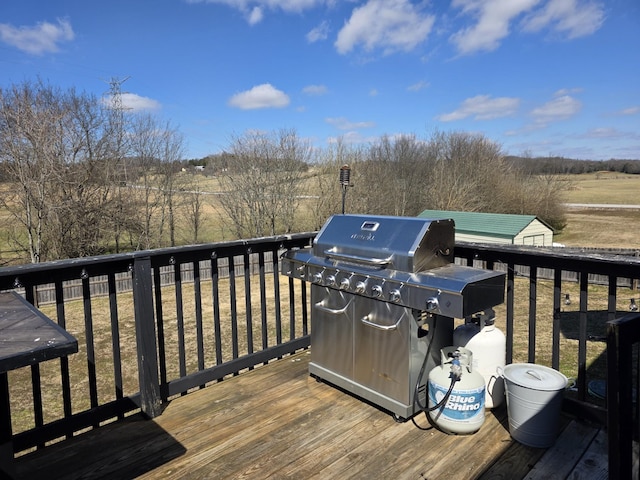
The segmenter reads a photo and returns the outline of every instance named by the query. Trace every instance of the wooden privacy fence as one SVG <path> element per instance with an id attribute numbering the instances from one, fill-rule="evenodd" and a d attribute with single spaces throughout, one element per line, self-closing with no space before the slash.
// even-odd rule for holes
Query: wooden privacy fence
<path id="1" fill-rule="evenodd" d="M 109 296 L 109 277 L 105 275 L 91 277 L 90 286 L 91 297 Z M 39 286 L 37 293 L 37 305 L 45 305 L 56 302 L 56 285 L 52 283 Z M 64 283 L 63 288 L 64 297 L 69 300 L 82 298 L 84 286 L 82 280 L 71 280 Z M 115 274 L 116 288 L 118 292 L 129 292 L 133 288 L 131 275 L 128 271 Z M 172 265 L 159 267 L 161 286 L 171 285 L 174 281 L 174 269 Z M 181 264 L 180 269 L 183 281 L 187 283 L 195 281 L 194 264 Z M 212 280 L 212 271 L 209 261 L 201 261 L 199 267 L 200 280 Z M 229 261 L 226 257 L 218 260 L 219 278 L 229 278 Z M 260 268 L 259 254 L 250 254 L 249 259 L 249 271 L 252 275 L 258 273 Z M 266 273 L 273 273 L 273 252 L 265 252 L 264 256 L 265 268 Z M 234 265 L 235 275 L 244 275 L 245 267 L 242 262 L 236 261 Z"/>
<path id="2" fill-rule="evenodd" d="M 105 296 L 109 294 L 109 280 L 107 275 L 92 277 L 90 284 L 91 296 Z M 56 302 L 56 288 L 54 284 L 46 284 L 39 286 L 37 294 L 37 305 L 43 305 Z M 64 297 L 70 300 L 82 298 L 84 286 L 81 280 L 70 280 L 63 285 Z M 132 281 L 129 272 L 116 274 L 115 279 L 118 292 L 132 291 Z M 160 274 L 161 286 L 171 285 L 173 283 L 174 273 L 173 267 L 169 266 L 160 267 Z M 181 266 L 181 273 L 184 282 L 194 282 L 194 269 L 193 264 L 186 264 Z M 616 283 L 620 287 L 627 287 L 633 290 L 638 290 L 638 279 L 618 278 Z M 609 279 L 608 275 L 589 274 L 589 284 L 608 285 Z M 199 267 L 200 279 L 207 280 L 211 279 L 211 268 L 209 262 L 203 261 Z M 553 280 L 555 273 L 553 268 L 539 268 L 536 275 L 540 279 Z M 219 274 L 221 278 L 229 278 L 229 259 L 219 259 Z M 562 281 L 579 282 L 579 276 L 578 272 L 562 271 Z M 251 274 L 257 273 L 259 269 L 259 261 L 257 253 L 249 256 Z M 265 252 L 265 268 L 268 273 L 272 272 L 273 259 L 271 252 Z M 528 277 L 530 270 L 528 266 L 517 265 L 515 269 L 517 276 Z M 244 266 L 235 261 L 235 275 L 244 275 Z M 507 270 L 505 265 L 496 265 L 496 270 Z M 477 262 L 479 267 L 484 262 Z"/>

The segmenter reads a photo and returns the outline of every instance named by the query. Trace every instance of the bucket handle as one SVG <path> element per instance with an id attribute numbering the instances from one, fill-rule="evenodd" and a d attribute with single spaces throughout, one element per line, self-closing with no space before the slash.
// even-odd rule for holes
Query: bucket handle
<path id="1" fill-rule="evenodd" d="M 525 373 L 529 375 L 539 381 L 543 381 L 543 379 L 541 375 L 537 372 L 534 370 L 528 369 Z"/>

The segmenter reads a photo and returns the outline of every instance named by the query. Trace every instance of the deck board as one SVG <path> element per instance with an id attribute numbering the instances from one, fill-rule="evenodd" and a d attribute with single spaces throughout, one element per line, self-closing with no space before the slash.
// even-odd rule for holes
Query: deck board
<path id="1" fill-rule="evenodd" d="M 56 478 L 228 479 L 294 478 L 315 479 L 357 479 L 366 478 L 421 479 L 524 478 L 545 451 L 526 447 L 513 441 L 509 435 L 505 407 L 487 413 L 485 422 L 478 433 L 470 435 L 448 435 L 435 429 L 421 430 L 411 422 L 397 423 L 390 414 L 328 384 L 318 382 L 308 374 L 309 351 L 304 351 L 172 400 L 159 417 L 147 421 L 136 415 L 16 459 L 18 476 L 25 479 L 45 478 L 56 472 Z M 429 427 L 424 415 L 415 417 L 420 426 Z"/>

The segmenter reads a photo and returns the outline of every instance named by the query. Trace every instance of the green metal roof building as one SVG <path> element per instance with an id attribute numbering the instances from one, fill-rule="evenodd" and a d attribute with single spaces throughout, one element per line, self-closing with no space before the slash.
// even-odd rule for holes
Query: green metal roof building
<path id="1" fill-rule="evenodd" d="M 422 218 L 435 219 L 453 219 L 455 223 L 455 241 L 481 243 L 503 243 L 520 245 L 553 246 L 553 229 L 533 215 L 497 214 L 491 213 L 426 210 L 417 215 Z"/>

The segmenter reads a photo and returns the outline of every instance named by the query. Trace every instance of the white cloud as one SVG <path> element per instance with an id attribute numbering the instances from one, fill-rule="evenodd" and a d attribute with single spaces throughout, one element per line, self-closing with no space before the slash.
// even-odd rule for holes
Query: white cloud
<path id="1" fill-rule="evenodd" d="M 56 25 L 48 22 L 41 22 L 32 27 L 17 27 L 7 24 L 0 24 L 0 40 L 21 50 L 27 53 L 35 55 L 39 55 L 49 52 L 58 52 L 60 43 L 73 40 L 75 35 L 69 21 L 58 19 Z"/>
<path id="2" fill-rule="evenodd" d="M 249 24 L 253 25 L 260 22 L 264 17 L 264 13 L 265 9 L 274 10 L 280 10 L 289 13 L 300 13 L 304 11 L 323 4 L 333 4 L 335 0 L 185 0 L 191 4 L 199 3 L 218 4 L 228 6 L 244 13 Z"/>
<path id="3" fill-rule="evenodd" d="M 634 106 L 632 107 L 626 108 L 616 113 L 619 115 L 627 116 L 630 115 L 635 115 L 640 113 L 640 106 Z"/>
<path id="4" fill-rule="evenodd" d="M 328 93 L 328 88 L 324 85 L 308 85 L 303 88 L 303 93 L 308 94 L 306 95 L 319 96 Z"/>
<path id="5" fill-rule="evenodd" d="M 417 92 L 429 87 L 429 82 L 424 81 L 420 81 L 407 87 L 407 91 Z"/>
<path id="6" fill-rule="evenodd" d="M 565 35 L 569 40 L 591 34 L 600 28 L 605 19 L 603 5 L 592 0 L 452 0 L 452 7 L 461 9 L 463 15 L 468 15 L 476 18 L 476 23 L 451 35 L 450 40 L 462 55 L 485 51 L 492 51 L 498 48 L 503 40 L 508 36 L 516 19 L 525 15 L 518 27 L 525 32 L 536 33 L 547 28 Z"/>
<path id="7" fill-rule="evenodd" d="M 565 35 L 569 39 L 576 38 L 592 34 L 600 28 L 604 21 L 604 9 L 602 4 L 593 1 L 569 0 L 549 0 L 543 7 L 529 15 L 524 21 L 523 25 L 525 31 L 536 32 L 540 31 L 546 28 L 550 28 Z"/>
<path id="8" fill-rule="evenodd" d="M 609 139 L 613 139 L 626 138 L 627 134 L 618 130 L 614 128 L 604 127 L 589 129 L 583 136 L 583 138 L 588 138 Z"/>
<path id="9" fill-rule="evenodd" d="M 481 51 L 491 51 L 498 48 L 501 40 L 505 38 L 509 33 L 510 22 L 516 17 L 529 10 L 537 4 L 540 0 L 454 0 L 451 5 L 456 8 L 461 8 L 463 13 L 477 18 L 477 23 L 471 27 L 458 31 L 449 38 L 456 46 L 460 54 L 469 54 Z"/>
<path id="10" fill-rule="evenodd" d="M 488 95 L 479 95 L 464 100 L 459 108 L 452 112 L 440 115 L 437 119 L 444 122 L 454 121 L 472 117 L 476 120 L 487 120 L 504 117 L 514 114 L 519 106 L 520 102 L 519 98 L 505 97 L 501 97 L 493 98 Z"/>
<path id="11" fill-rule="evenodd" d="M 539 107 L 536 108 L 530 113 L 536 123 L 541 124 L 539 123 L 545 124 L 549 122 L 564 120 L 573 116 L 579 112 L 582 106 L 580 101 L 568 95 L 561 95 Z"/>
<path id="12" fill-rule="evenodd" d="M 289 105 L 290 101 L 289 97 L 283 92 L 275 88 L 270 84 L 267 83 L 255 86 L 249 90 L 235 94 L 230 99 L 228 103 L 230 106 L 239 108 L 245 110 L 265 108 L 281 108 Z"/>
<path id="13" fill-rule="evenodd" d="M 340 143 L 352 145 L 365 144 L 369 144 L 373 143 L 379 139 L 374 136 L 369 136 L 365 137 L 360 133 L 356 131 L 350 131 L 343 134 L 338 137 L 328 137 L 326 141 L 330 144 L 336 144 Z"/>
<path id="14" fill-rule="evenodd" d="M 123 108 L 132 112 L 149 111 L 153 111 L 161 109 L 161 103 L 153 99 L 135 94 L 131 93 L 122 93 L 120 96 L 121 103 Z M 108 106 L 112 106 L 113 97 L 109 95 L 104 98 L 103 102 Z"/>
<path id="15" fill-rule="evenodd" d="M 407 0 L 368 0 L 366 4 L 354 9 L 350 18 L 338 34 L 335 46 L 338 52 L 342 54 L 348 53 L 358 46 L 362 46 L 366 52 L 376 49 L 381 49 L 385 55 L 398 51 L 410 51 L 426 40 L 434 24 L 435 17 L 421 12 L 419 8 Z"/>
<path id="16" fill-rule="evenodd" d="M 328 39 L 327 38 L 330 30 L 329 25 L 327 21 L 323 21 L 322 23 L 307 33 L 306 38 L 309 43 L 313 43 L 319 41 Z"/>
<path id="17" fill-rule="evenodd" d="M 247 16 L 247 20 L 250 25 L 254 25 L 262 21 L 263 17 L 264 17 L 262 9 L 256 5 Z"/>
<path id="18" fill-rule="evenodd" d="M 340 130 L 353 130 L 365 128 L 371 128 L 375 126 L 375 122 L 352 122 L 348 120 L 344 117 L 331 117 L 325 119 L 326 123 L 330 124 Z"/>

